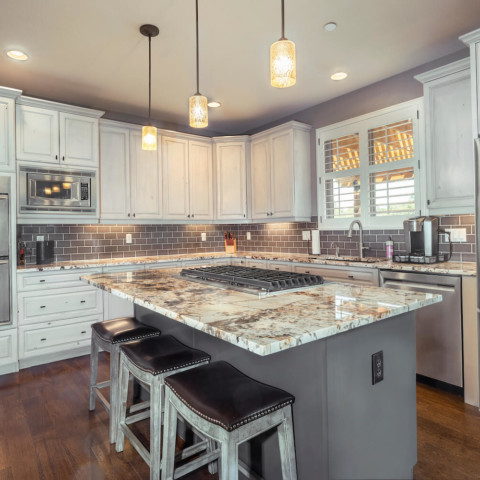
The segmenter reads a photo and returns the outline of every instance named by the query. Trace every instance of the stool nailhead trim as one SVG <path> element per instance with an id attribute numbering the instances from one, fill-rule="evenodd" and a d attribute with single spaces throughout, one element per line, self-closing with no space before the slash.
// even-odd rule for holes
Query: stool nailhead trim
<path id="1" fill-rule="evenodd" d="M 177 397 L 183 403 L 191 410 L 201 417 L 210 422 L 219 425 L 227 431 L 231 432 L 239 427 L 271 413 L 293 403 L 293 399 L 291 400 L 270 408 L 261 410 L 249 416 L 243 420 L 235 424 L 230 427 L 228 427 L 221 422 L 205 415 L 193 407 L 180 396 L 172 386 L 168 384 L 168 387 L 174 392 Z"/>
<path id="2" fill-rule="evenodd" d="M 147 370 L 145 369 L 135 363 L 130 359 L 130 360 L 138 369 L 155 376 L 157 375 L 166 373 L 170 371 L 174 371 L 198 364 L 203 363 L 210 361 L 210 357 L 209 356 L 200 359 L 194 362 L 185 363 L 180 365 L 175 366 L 174 368 L 164 369 L 152 372 L 153 371 Z"/>

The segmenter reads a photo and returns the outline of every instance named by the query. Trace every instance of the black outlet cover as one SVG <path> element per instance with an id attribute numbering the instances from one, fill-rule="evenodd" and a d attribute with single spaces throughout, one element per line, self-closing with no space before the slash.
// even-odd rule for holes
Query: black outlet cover
<path id="1" fill-rule="evenodd" d="M 379 352 L 372 354 L 372 385 L 378 383 L 384 379 L 384 366 L 383 351 L 379 351 Z"/>

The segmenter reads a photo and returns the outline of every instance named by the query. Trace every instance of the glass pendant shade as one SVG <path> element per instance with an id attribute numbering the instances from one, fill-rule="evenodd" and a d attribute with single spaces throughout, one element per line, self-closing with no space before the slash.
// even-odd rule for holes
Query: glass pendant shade
<path id="1" fill-rule="evenodd" d="M 296 65 L 295 46 L 294 42 L 284 39 L 280 39 L 280 40 L 272 44 L 270 50 L 271 86 L 279 88 L 286 88 L 292 86 L 296 83 Z"/>
<path id="2" fill-rule="evenodd" d="M 208 126 L 208 102 L 207 97 L 197 93 L 189 98 L 189 122 L 191 127 L 196 128 L 203 128 Z"/>
<path id="3" fill-rule="evenodd" d="M 142 127 L 142 150 L 157 150 L 157 128 L 153 126 L 148 125 Z"/>

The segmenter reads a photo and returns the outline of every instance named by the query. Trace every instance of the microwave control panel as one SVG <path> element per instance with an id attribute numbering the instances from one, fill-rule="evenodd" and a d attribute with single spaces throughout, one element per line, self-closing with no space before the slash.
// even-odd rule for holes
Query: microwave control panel
<path id="1" fill-rule="evenodd" d="M 89 184 L 87 183 L 83 183 L 83 181 L 80 185 L 80 189 L 81 201 L 85 201 L 89 200 Z"/>

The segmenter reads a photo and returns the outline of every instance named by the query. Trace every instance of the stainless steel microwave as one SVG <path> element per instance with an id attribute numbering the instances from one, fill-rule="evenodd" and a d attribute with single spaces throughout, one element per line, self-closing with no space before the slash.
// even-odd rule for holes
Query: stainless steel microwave
<path id="1" fill-rule="evenodd" d="M 35 168 L 20 165 L 19 170 L 19 213 L 50 212 L 84 214 L 95 214 L 97 209 L 96 194 L 96 171 L 72 171 Z"/>

